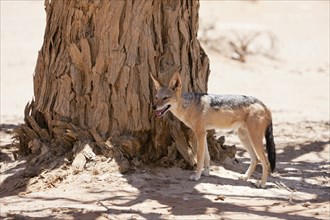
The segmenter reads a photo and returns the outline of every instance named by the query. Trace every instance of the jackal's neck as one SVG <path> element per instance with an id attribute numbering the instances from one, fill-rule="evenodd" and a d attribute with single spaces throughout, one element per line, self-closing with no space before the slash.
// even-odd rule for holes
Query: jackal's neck
<path id="1" fill-rule="evenodd" d="M 194 93 L 183 93 L 180 99 L 178 99 L 177 104 L 171 107 L 170 111 L 180 120 L 184 122 L 185 120 L 186 115 L 188 108 L 190 105 L 194 100 Z"/>

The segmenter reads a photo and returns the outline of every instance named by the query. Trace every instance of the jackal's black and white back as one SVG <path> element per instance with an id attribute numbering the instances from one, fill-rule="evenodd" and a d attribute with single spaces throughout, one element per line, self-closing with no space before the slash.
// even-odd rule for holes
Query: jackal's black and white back
<path id="1" fill-rule="evenodd" d="M 228 94 L 222 95 L 218 95 L 203 93 L 184 93 L 183 92 L 182 97 L 184 101 L 184 105 L 186 108 L 188 104 L 195 100 L 195 101 L 200 102 L 204 104 L 208 104 L 210 108 L 219 109 L 234 109 L 239 108 L 253 104 L 257 103 L 263 106 L 265 106 L 260 100 L 252 96 L 240 95 L 234 95 Z"/>

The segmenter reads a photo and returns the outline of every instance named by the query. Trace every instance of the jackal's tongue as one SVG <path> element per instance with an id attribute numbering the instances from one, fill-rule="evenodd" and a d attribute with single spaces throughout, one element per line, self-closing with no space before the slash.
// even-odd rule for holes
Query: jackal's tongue
<path id="1" fill-rule="evenodd" d="M 162 110 L 156 110 L 155 112 L 157 117 L 161 117 L 162 115 Z"/>
<path id="2" fill-rule="evenodd" d="M 170 105 L 167 105 L 167 106 L 160 110 L 156 110 L 155 112 L 157 117 L 160 117 L 164 115 L 170 107 Z"/>

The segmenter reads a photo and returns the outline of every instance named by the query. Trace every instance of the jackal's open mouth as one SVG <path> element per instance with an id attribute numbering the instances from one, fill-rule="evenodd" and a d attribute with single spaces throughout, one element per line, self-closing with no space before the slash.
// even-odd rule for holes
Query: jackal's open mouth
<path id="1" fill-rule="evenodd" d="M 156 116 L 159 117 L 163 116 L 169 109 L 171 106 L 172 105 L 168 105 L 166 106 L 162 109 L 160 110 L 156 110 Z"/>

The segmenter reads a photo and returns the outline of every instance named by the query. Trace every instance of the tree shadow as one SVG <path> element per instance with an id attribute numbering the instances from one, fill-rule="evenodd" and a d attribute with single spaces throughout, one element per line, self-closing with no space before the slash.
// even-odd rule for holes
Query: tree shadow
<path id="1" fill-rule="evenodd" d="M 290 144 L 285 146 L 281 146 L 281 153 L 277 153 L 276 157 L 277 162 L 274 177 L 270 177 L 270 181 L 281 181 L 287 185 L 291 189 L 299 188 L 299 190 L 304 190 L 304 188 L 311 189 L 309 188 L 317 189 L 330 190 L 330 187 L 319 185 L 321 184 L 307 182 L 307 179 L 321 177 L 325 177 L 330 178 L 330 158 L 326 159 L 321 156 L 321 152 L 325 152 L 330 145 L 330 141 L 329 140 L 325 141 L 307 141 L 307 142 L 295 145 Z M 248 158 L 241 158 L 241 165 L 245 170 L 249 167 L 250 159 Z M 240 150 L 237 154 L 242 157 L 245 152 L 244 150 Z M 262 172 L 261 166 L 258 164 L 256 171 L 260 173 Z M 311 153 L 315 154 L 312 156 L 317 158 L 311 158 L 311 160 L 308 160 L 308 155 Z M 299 181 L 288 179 L 291 177 L 297 177 L 301 179 Z M 306 162 L 303 160 L 307 158 Z M 280 178 L 276 178 L 277 175 Z M 315 159 L 318 161 L 316 163 Z M 305 187 L 300 187 L 303 185 Z"/>
<path id="2" fill-rule="evenodd" d="M 253 205 L 253 201 L 265 199 L 262 195 L 249 196 L 243 195 L 222 194 L 226 197 L 223 201 L 214 199 L 212 201 L 209 196 L 217 198 L 217 194 L 210 195 L 208 192 L 202 192 L 196 189 L 197 185 L 205 183 L 210 183 L 220 182 L 219 187 L 223 187 L 229 184 L 237 185 L 242 183 L 242 181 L 236 181 L 228 178 L 220 178 L 217 176 L 206 177 L 201 182 L 190 181 L 183 177 L 177 177 L 174 181 L 166 179 L 166 176 L 146 175 L 146 181 L 141 185 L 140 183 L 135 186 L 135 182 L 131 180 L 136 173 L 135 172 L 124 176 L 130 184 L 138 189 L 137 197 L 114 195 L 115 190 L 90 190 L 90 197 L 93 198 L 93 194 L 104 195 L 99 199 L 92 199 L 82 200 L 63 197 L 56 197 L 29 196 L 25 198 L 32 202 L 39 200 L 51 202 L 56 200 L 70 202 L 71 204 L 92 205 L 96 210 L 78 208 L 73 205 L 69 205 L 61 207 L 46 207 L 39 209 L 25 210 L 18 214 L 12 214 L 8 217 L 14 217 L 14 219 L 28 219 L 32 214 L 42 212 L 51 212 L 47 219 L 63 218 L 78 219 L 95 219 L 99 217 L 114 219 L 170 219 L 168 218 L 185 219 L 198 215 L 203 215 L 212 209 L 212 215 L 206 216 L 210 219 L 217 219 L 225 213 L 235 212 L 237 214 L 242 213 L 246 213 L 250 216 L 270 217 L 288 219 L 317 219 L 319 218 L 307 217 L 289 212 L 276 213 L 269 210 L 269 203 L 258 207 L 262 210 L 256 210 L 256 206 Z M 160 204 L 157 209 L 147 212 L 144 211 L 140 204 L 148 203 L 151 200 L 155 201 Z M 187 188 L 182 193 L 168 193 L 160 192 L 155 186 L 162 189 L 167 188 L 169 192 L 173 191 L 173 188 L 183 187 Z M 234 197 L 247 201 L 245 205 L 241 205 L 224 201 L 228 198 Z M 288 202 L 285 198 L 276 197 L 273 202 Z M 243 182 L 246 187 L 250 187 L 248 183 Z M 190 173 L 186 171 L 181 171 L 185 174 Z M 150 182 L 150 177 L 155 178 Z M 46 219 L 44 218 L 33 218 L 36 219 Z M 297 203 L 300 201 L 292 201 Z"/>
<path id="3" fill-rule="evenodd" d="M 306 217 L 291 211 L 276 212 L 271 210 L 272 204 L 282 203 L 288 203 L 288 198 L 279 195 L 269 199 L 267 204 L 256 207 L 252 201 L 265 200 L 261 193 L 254 195 L 244 195 L 240 192 L 232 192 L 228 193 L 224 190 L 220 190 L 221 194 L 212 194 L 206 190 L 200 191 L 201 185 L 223 188 L 230 186 L 244 187 L 250 189 L 255 187 L 252 183 L 216 175 L 205 176 L 198 182 L 187 180 L 190 171 L 178 169 L 172 178 L 167 175 L 173 175 L 173 172 L 167 172 L 167 169 L 161 169 L 159 174 L 156 170 L 155 173 L 143 172 L 139 170 L 131 172 L 123 176 L 127 183 L 137 190 L 137 194 L 133 196 L 128 196 L 124 193 L 121 197 L 112 192 L 103 188 L 89 190 L 90 195 L 97 194 L 101 199 L 75 199 L 56 196 L 51 198 L 31 195 L 23 196 L 33 202 L 38 200 L 47 201 L 64 201 L 76 204 L 91 204 L 96 210 L 78 208 L 74 205 L 69 205 L 56 208 L 48 207 L 41 209 L 25 210 L 18 213 L 7 213 L 6 217 L 2 212 L 0 218 L 28 219 L 36 212 L 51 212 L 47 218 L 32 218 L 37 219 L 68 218 L 75 219 L 95 219 L 99 217 L 110 218 L 117 216 L 121 218 L 126 218 L 165 219 L 173 217 L 179 219 L 185 219 L 195 215 L 204 215 L 209 212 L 208 218 L 215 219 L 231 212 L 240 213 L 246 213 L 251 216 L 267 217 L 289 219 L 319 219 L 316 217 Z M 282 183 L 288 192 L 301 192 L 317 195 L 311 202 L 328 202 L 330 194 L 329 187 L 307 181 L 307 178 L 312 178 L 322 176 L 329 178 L 329 160 L 325 160 L 319 155 L 319 162 L 296 160 L 310 152 L 321 153 L 329 145 L 330 141 L 316 141 L 295 145 L 289 145 L 281 147 L 282 151 L 277 156 L 278 163 L 276 173 L 269 178 L 267 191 L 277 187 L 277 183 Z M 0 184 L 0 192 L 2 198 L 19 195 L 20 192 L 25 192 L 31 178 L 31 171 L 23 170 L 26 165 L 26 158 L 20 158 L 20 163 L 5 172 L 9 177 Z M 141 208 L 141 204 L 147 204 L 151 200 L 159 204 L 157 209 L 146 212 Z M 249 165 L 249 158 L 242 158 L 242 163 L 236 164 L 246 170 Z M 239 204 L 231 202 L 229 198 L 237 198 L 247 203 Z M 238 171 L 232 166 L 223 165 L 224 169 L 234 172 Z M 290 202 L 294 204 L 300 204 L 301 200 L 293 198 Z M 260 166 L 254 176 L 259 179 L 261 175 Z M 35 175 L 39 175 L 45 167 L 33 171 Z M 53 169 L 63 165 L 63 160 L 59 160 Z M 315 190 L 323 190 L 324 194 L 316 194 Z M 136 175 L 140 175 L 139 182 L 135 180 Z M 225 200 L 216 199 L 220 196 L 224 196 Z M 256 192 L 263 192 L 264 189 L 256 189 Z M 243 157 L 243 152 L 239 150 L 238 154 Z"/>
<path id="4" fill-rule="evenodd" d="M 0 132 L 4 132 L 5 133 L 10 134 L 12 133 L 14 129 L 18 127 L 18 125 L 14 124 L 0 124 Z"/>

